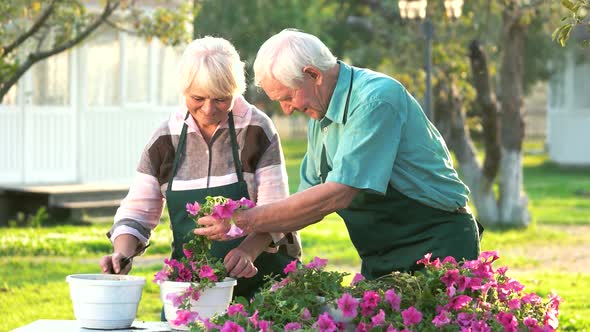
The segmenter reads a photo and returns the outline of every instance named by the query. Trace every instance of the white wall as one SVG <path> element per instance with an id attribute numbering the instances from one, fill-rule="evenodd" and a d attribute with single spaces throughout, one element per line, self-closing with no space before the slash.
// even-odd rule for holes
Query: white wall
<path id="1" fill-rule="evenodd" d="M 565 166 L 590 166 L 590 50 L 571 49 L 567 56 L 564 70 L 556 74 L 550 82 L 547 137 L 547 146 L 551 160 Z M 585 62 L 579 60 L 586 58 Z"/>

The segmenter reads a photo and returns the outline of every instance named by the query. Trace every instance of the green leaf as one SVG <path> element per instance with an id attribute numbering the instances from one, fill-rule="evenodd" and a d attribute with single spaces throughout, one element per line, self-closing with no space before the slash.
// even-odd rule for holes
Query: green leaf
<path id="1" fill-rule="evenodd" d="M 575 8 L 575 4 L 572 1 L 568 0 L 561 0 L 561 4 L 568 9 L 573 12 L 575 11 L 574 6 Z"/>

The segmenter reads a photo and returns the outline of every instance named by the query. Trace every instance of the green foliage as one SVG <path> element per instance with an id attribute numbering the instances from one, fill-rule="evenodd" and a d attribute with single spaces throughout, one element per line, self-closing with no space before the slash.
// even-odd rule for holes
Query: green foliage
<path id="1" fill-rule="evenodd" d="M 274 321 L 274 327 L 282 327 L 287 323 L 301 321 L 301 316 L 308 313 L 313 317 L 317 317 L 321 312 L 325 302 L 331 302 L 339 298 L 344 291 L 343 280 L 347 273 L 332 271 L 324 271 L 323 266 L 307 267 L 300 264 L 295 268 L 294 262 L 291 270 L 286 278 L 280 281 L 272 277 L 268 278 L 268 282 L 254 297 L 249 304 L 244 298 L 238 301 L 245 307 L 247 312 L 252 313 L 258 310 L 258 319 Z M 219 325 L 230 317 L 224 316 L 219 319 Z M 314 321 L 307 321 L 309 329 Z"/>
<path id="2" fill-rule="evenodd" d="M 562 24 L 553 31 L 552 39 L 557 42 L 564 48 L 570 37 L 572 31 L 577 25 L 581 25 L 586 18 L 590 9 L 590 1 L 586 0 L 561 0 L 561 6 L 567 10 L 566 15 L 561 19 Z M 590 40 L 585 40 L 583 45 L 590 46 Z M 590 33 L 590 22 L 587 22 L 587 27 L 588 33 Z"/>
<path id="3" fill-rule="evenodd" d="M 18 227 L 29 227 L 38 228 L 44 225 L 48 222 L 49 218 L 46 207 L 42 206 L 37 211 L 34 215 L 28 215 L 22 212 L 17 213 L 16 218 L 8 221 L 8 226 L 13 228 Z"/>

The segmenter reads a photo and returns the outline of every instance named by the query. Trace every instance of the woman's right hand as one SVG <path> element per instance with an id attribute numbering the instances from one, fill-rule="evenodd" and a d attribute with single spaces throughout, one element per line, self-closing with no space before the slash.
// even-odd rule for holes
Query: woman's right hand
<path id="1" fill-rule="evenodd" d="M 126 257 L 122 253 L 116 252 L 111 255 L 107 255 L 102 257 L 100 261 L 101 270 L 103 274 L 128 274 L 131 269 L 132 265 L 132 260 L 121 270 L 121 264 L 122 260 Z"/>

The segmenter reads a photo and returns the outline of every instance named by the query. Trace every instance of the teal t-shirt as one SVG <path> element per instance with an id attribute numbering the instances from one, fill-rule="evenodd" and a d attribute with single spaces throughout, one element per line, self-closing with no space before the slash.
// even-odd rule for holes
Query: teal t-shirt
<path id="1" fill-rule="evenodd" d="M 302 163 L 300 191 L 321 183 L 320 176 L 321 147 L 325 146 L 327 161 L 331 169 L 325 181 L 339 183 L 363 190 L 384 194 L 389 184 L 408 197 L 435 208 L 450 211 L 465 205 L 468 199 L 469 190 L 459 178 L 453 166 L 450 154 L 440 133 L 427 118 L 418 103 L 399 82 L 388 76 L 366 69 L 352 67 L 340 61 L 340 70 L 338 80 L 325 117 L 320 120 L 311 119 L 308 126 L 308 144 L 307 151 Z M 350 85 L 351 69 L 354 73 L 347 115 L 345 120 L 346 100 Z"/>

